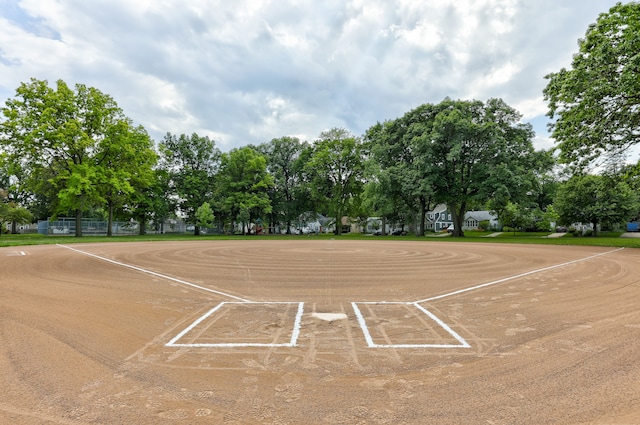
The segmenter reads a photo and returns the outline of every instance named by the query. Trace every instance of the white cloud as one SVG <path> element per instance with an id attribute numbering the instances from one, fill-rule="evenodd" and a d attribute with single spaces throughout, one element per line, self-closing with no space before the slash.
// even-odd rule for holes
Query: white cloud
<path id="1" fill-rule="evenodd" d="M 535 136 L 533 139 L 533 144 L 536 150 L 546 150 L 555 149 L 556 147 L 554 140 L 548 137 Z"/>
<path id="2" fill-rule="evenodd" d="M 544 75 L 569 65 L 577 42 L 597 16 L 615 4 L 616 0 L 523 2 L 516 0 L 439 0 L 428 2 L 413 0 L 329 0 L 322 2 L 307 0 L 272 1 L 242 0 L 227 2 L 160 0 L 63 0 L 44 2 L 40 0 L 0 0 L 0 99 L 12 97 L 19 83 L 34 78 L 89 84 L 111 95 L 134 121 L 145 126 L 157 141 L 167 132 L 209 135 L 224 149 L 263 142 L 286 135 L 304 135 L 303 139 L 314 140 L 322 130 L 339 125 L 359 135 L 376 122 L 397 117 L 425 102 L 437 103 L 447 96 L 455 99 L 501 97 L 528 119 L 540 122 L 547 108 L 542 98 Z M 540 138 L 548 136 L 538 128 Z"/>

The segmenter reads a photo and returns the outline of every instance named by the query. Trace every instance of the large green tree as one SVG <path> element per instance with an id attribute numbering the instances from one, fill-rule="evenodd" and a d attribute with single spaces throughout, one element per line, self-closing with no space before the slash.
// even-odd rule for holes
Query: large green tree
<path id="1" fill-rule="evenodd" d="M 128 206 L 127 210 L 131 217 L 138 221 L 139 225 L 139 234 L 143 236 L 146 232 L 147 222 L 152 220 L 156 231 L 160 232 L 164 232 L 164 224 L 166 220 L 175 214 L 177 207 L 177 202 L 172 193 L 169 174 L 165 169 L 156 168 L 152 171 L 154 177 L 151 185 L 146 185 L 136 190 L 134 199 Z"/>
<path id="2" fill-rule="evenodd" d="M 527 196 L 536 178 L 534 171 L 538 164 L 532 142 L 533 132 L 530 125 L 521 123 L 521 115 L 500 99 L 490 99 L 485 103 L 478 101 L 455 101 L 447 99 L 437 106 L 437 112 L 427 126 L 422 122 L 412 136 L 422 155 L 422 166 L 427 169 L 436 202 L 447 204 L 454 224 L 453 236 L 464 236 L 462 226 L 465 214 L 470 206 L 482 204 L 491 199 L 505 205 L 507 201 L 518 202 Z"/>
<path id="3" fill-rule="evenodd" d="M 114 209 L 134 206 L 140 202 L 140 197 L 146 189 L 154 184 L 155 177 L 153 169 L 157 161 L 157 156 L 151 139 L 143 127 L 133 127 L 130 121 L 122 120 L 107 131 L 107 137 L 101 140 L 99 148 L 102 154 L 99 164 L 99 189 L 106 202 L 108 219 L 107 236 L 112 236 L 112 225 L 114 217 Z M 140 223 L 142 232 L 145 223 Z"/>
<path id="4" fill-rule="evenodd" d="M 146 155 L 154 155 L 150 149 L 139 150 L 130 155 L 126 164 L 118 161 L 109 163 L 115 158 L 112 153 L 130 141 L 129 134 L 123 135 L 121 131 L 115 138 L 115 130 L 129 121 L 111 97 L 94 88 L 77 83 L 73 89 L 60 79 L 54 88 L 50 87 L 46 80 L 31 79 L 29 83 L 22 83 L 16 91 L 16 97 L 8 100 L 2 110 L 4 119 L 0 124 L 0 142 L 9 159 L 19 165 L 21 173 L 18 177 L 25 179 L 22 185 L 35 194 L 45 194 L 54 201 L 53 212 L 57 214 L 75 211 L 76 227 L 76 236 L 82 236 L 82 217 L 83 211 L 108 206 L 106 186 L 119 187 L 121 193 L 126 193 L 126 181 L 136 173 L 136 167 L 147 160 Z"/>
<path id="5" fill-rule="evenodd" d="M 561 151 L 560 160 L 581 167 L 589 166 L 596 159 L 623 151 L 640 142 L 640 35 L 640 2 L 630 2 L 625 4 L 618 3 L 606 13 L 601 14 L 595 23 L 589 26 L 585 38 L 579 40 L 579 51 L 573 57 L 571 69 L 563 69 L 546 77 L 549 81 L 543 93 L 549 105 L 548 115 L 553 119 L 553 135 Z"/>
<path id="6" fill-rule="evenodd" d="M 594 236 L 597 235 L 599 225 L 612 226 L 622 223 L 637 215 L 639 209 L 638 194 L 631 189 L 627 183 L 606 176 L 589 174 L 585 175 L 575 174 L 558 189 L 554 206 L 562 223 L 569 225 L 573 223 L 592 223 Z"/>
<path id="7" fill-rule="evenodd" d="M 302 171 L 302 154 L 306 145 L 295 137 L 286 136 L 279 138 L 273 139 L 268 143 L 260 146 L 259 150 L 266 156 L 268 171 L 274 179 L 274 185 L 270 191 L 272 207 L 272 224 L 283 224 L 289 234 L 293 222 L 297 220 L 300 215 L 304 213 L 309 206 L 304 191 L 304 179 Z"/>
<path id="8" fill-rule="evenodd" d="M 404 211 L 409 211 L 414 215 L 418 215 L 418 224 L 415 230 L 417 235 L 424 236 L 427 211 L 433 207 L 434 195 L 429 165 L 425 163 L 423 155 L 424 148 L 420 145 L 427 140 L 421 136 L 431 131 L 436 111 L 435 107 L 429 104 L 425 104 L 408 112 L 403 116 L 397 119 L 372 126 L 367 132 L 365 137 L 370 146 L 371 158 L 378 168 L 373 177 L 378 184 L 379 195 L 387 199 L 390 205 L 386 205 L 385 212 L 390 217 L 401 217 Z"/>
<path id="9" fill-rule="evenodd" d="M 355 210 L 364 186 L 364 171 L 365 167 L 363 145 L 361 140 L 342 128 L 333 128 L 320 134 L 320 138 L 315 143 L 311 156 L 304 166 L 309 179 L 312 197 L 318 202 L 318 208 L 335 219 L 336 232 L 339 236 L 342 232 L 342 217 L 348 215 Z"/>
<path id="10" fill-rule="evenodd" d="M 159 145 L 160 157 L 160 168 L 165 172 L 169 179 L 171 189 L 178 198 L 178 205 L 187 222 L 194 225 L 194 234 L 199 235 L 199 229 L 195 214 L 199 207 L 212 199 L 215 188 L 215 178 L 219 168 L 221 154 L 214 141 L 206 136 L 202 137 L 195 133 L 190 136 L 183 134 L 177 136 L 167 133 Z"/>
<path id="11" fill-rule="evenodd" d="M 262 219 L 262 214 L 269 214 L 272 209 L 271 201 L 267 193 L 274 184 L 273 178 L 267 171 L 267 163 L 265 157 L 252 148 L 245 147 L 238 149 L 233 149 L 229 152 L 222 155 L 219 177 L 219 190 L 223 207 L 232 221 L 241 222 L 244 234 L 248 226 L 253 220 Z"/>

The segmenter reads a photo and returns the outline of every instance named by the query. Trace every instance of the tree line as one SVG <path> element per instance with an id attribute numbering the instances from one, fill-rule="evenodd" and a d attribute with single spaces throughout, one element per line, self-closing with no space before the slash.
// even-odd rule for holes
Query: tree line
<path id="1" fill-rule="evenodd" d="M 611 227 L 638 216 L 639 165 L 627 165 L 623 153 L 640 141 L 638 65 L 640 6 L 634 2 L 615 6 L 588 29 L 570 68 L 549 75 L 545 95 L 559 152 L 533 149 L 533 127 L 521 122 L 522 116 L 500 98 L 485 101 L 445 99 L 437 104 L 425 103 L 397 118 L 374 124 L 360 137 L 342 128 L 329 129 L 310 142 L 286 135 L 257 146 L 249 145 L 222 153 L 208 136 L 167 133 L 161 141 L 154 142 L 143 127 L 134 125 L 108 94 L 81 84 L 70 87 L 60 79 L 53 88 L 44 80 L 33 79 L 19 86 L 14 97 L 5 101 L 0 124 L 0 221 L 18 223 L 70 214 L 76 218 L 76 236 L 81 236 L 83 216 L 105 217 L 109 233 L 114 219 L 135 219 L 144 234 L 147 222 L 160 223 L 178 214 L 194 227 L 195 233 L 216 223 L 243 229 L 256 221 L 290 230 L 303 214 L 311 212 L 332 217 L 339 235 L 343 216 L 362 220 L 373 215 L 393 223 L 412 223 L 416 235 L 425 235 L 427 214 L 436 204 L 446 204 L 454 221 L 454 236 L 463 236 L 462 224 L 466 210 L 483 209 L 494 210 L 503 224 L 516 228 L 548 227 L 550 223 L 587 222 Z"/>

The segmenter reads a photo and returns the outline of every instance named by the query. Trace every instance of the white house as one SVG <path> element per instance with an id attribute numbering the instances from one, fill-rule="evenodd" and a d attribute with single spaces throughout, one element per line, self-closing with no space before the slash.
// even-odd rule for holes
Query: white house
<path id="1" fill-rule="evenodd" d="M 432 230 L 438 232 L 444 230 L 453 225 L 452 215 L 445 204 L 439 204 L 431 211 L 427 212 L 427 222 L 426 226 L 428 230 Z M 463 230 L 473 230 L 479 228 L 480 222 L 487 221 L 489 222 L 489 227 L 493 229 L 499 227 L 497 216 L 489 211 L 469 211 L 465 213 L 465 217 L 463 223 Z"/>
<path id="2" fill-rule="evenodd" d="M 463 225 L 463 230 L 471 230 L 479 228 L 480 222 L 487 221 L 489 222 L 489 229 L 496 229 L 500 227 L 497 216 L 489 211 L 470 211 L 465 214 L 465 219 Z"/>

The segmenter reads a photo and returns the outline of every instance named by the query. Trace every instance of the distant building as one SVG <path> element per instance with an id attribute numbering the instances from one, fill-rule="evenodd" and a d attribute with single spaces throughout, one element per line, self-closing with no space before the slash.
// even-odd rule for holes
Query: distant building
<path id="1" fill-rule="evenodd" d="M 432 210 L 427 213 L 426 228 L 435 232 L 439 232 L 447 229 L 453 225 L 452 215 L 445 204 L 439 204 Z M 496 229 L 500 228 L 497 216 L 489 211 L 469 211 L 465 213 L 462 230 L 474 230 L 479 228 L 481 222 L 489 222 L 489 229 Z"/>

